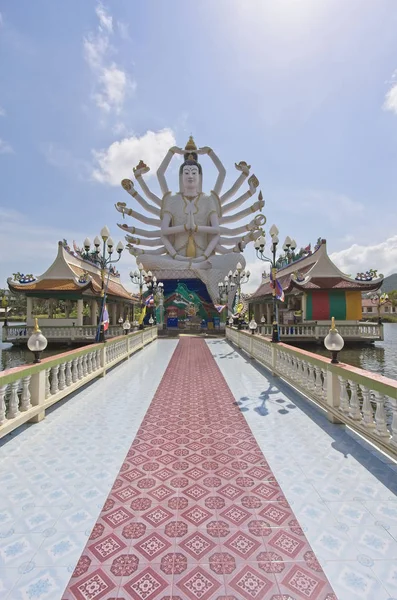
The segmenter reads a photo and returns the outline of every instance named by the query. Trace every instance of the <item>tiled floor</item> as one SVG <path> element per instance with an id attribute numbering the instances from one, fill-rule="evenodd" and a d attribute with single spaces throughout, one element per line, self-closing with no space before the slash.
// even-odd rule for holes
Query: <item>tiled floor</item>
<path id="1" fill-rule="evenodd" d="M 147 348 L 54 411 L 42 423 L 30 427 L 0 447 L 0 600 L 37 599 L 60 600 L 120 468 L 178 342 L 171 340 L 161 340 Z M 251 435 L 251 429 L 304 532 L 284 532 L 300 541 L 306 537 L 340 600 L 384 600 L 397 598 L 397 523 L 396 470 L 336 426 L 332 425 L 312 406 L 280 381 L 275 380 L 222 340 L 213 340 L 208 345 L 239 405 L 240 431 Z M 264 588 L 255 596 L 254 578 L 245 578 L 252 590 L 247 597 L 235 589 L 234 572 L 241 573 L 244 564 L 277 585 L 281 574 L 272 572 L 275 562 L 256 559 L 261 549 L 254 544 L 260 539 L 266 545 L 265 532 L 256 537 L 248 526 L 251 520 L 245 520 L 241 528 L 251 543 L 234 536 L 239 528 L 222 514 L 230 532 L 225 539 L 208 534 L 207 525 L 232 504 L 249 513 L 261 511 L 242 498 L 255 497 L 250 490 L 234 499 L 217 491 L 227 486 L 245 489 L 241 481 L 224 480 L 217 472 L 200 477 L 201 464 L 180 465 L 182 480 L 190 470 L 188 488 L 174 488 L 168 480 L 160 480 L 154 488 L 138 488 L 132 480 L 130 493 L 140 492 L 126 504 L 127 510 L 144 516 L 145 534 L 134 538 L 140 531 L 133 526 L 127 533 L 128 553 L 138 558 L 116 564 L 113 570 L 117 573 L 133 572 L 120 578 L 119 588 L 98 596 L 90 587 L 91 599 L 130 598 L 233 598 L 268 598 Z M 157 555 L 159 529 L 150 518 L 147 500 L 154 500 L 153 491 L 160 495 L 155 504 L 173 515 L 164 522 L 162 541 L 167 547 Z M 146 567 L 167 583 L 170 577 L 164 571 L 175 571 L 171 584 L 155 596 L 148 594 L 150 577 L 139 582 Z M 223 480 L 201 499 L 187 496 L 183 489 L 206 487 L 203 479 Z M 177 402 L 176 393 L 168 395 L 155 413 L 157 419 L 169 419 L 168 405 Z M 137 480 L 157 479 L 156 473 L 174 469 L 174 464 L 188 462 L 184 455 Z M 215 556 L 211 563 L 201 560 L 193 583 L 185 577 L 198 565 L 206 544 L 211 544 L 207 556 Z M 213 419 L 220 397 L 207 399 L 206 419 Z M 289 589 L 275 596 L 279 600 L 309 598 Z M 113 508 L 107 507 L 108 520 L 101 523 L 111 532 L 112 512 L 123 504 L 119 498 Z M 212 577 L 213 595 L 203 585 L 203 576 Z M 192 378 L 197 371 L 197 357 L 189 355 L 195 365 L 185 377 Z M 177 429 L 188 429 L 192 421 L 185 416 Z M 101 570 L 112 581 L 112 562 Z M 129 487 L 122 470 L 120 491 Z M 226 555 L 234 556 L 236 570 L 229 574 L 232 562 Z M 86 560 L 79 562 L 77 573 L 86 569 Z M 188 515 L 190 499 L 198 508 Z M 253 550 L 247 561 L 236 552 L 244 553 Z M 178 523 L 186 523 L 188 530 L 183 534 Z M 160 456 L 152 456 L 148 464 L 159 462 Z M 177 499 L 168 504 L 172 497 L 164 488 L 169 488 Z M 189 586 L 196 589 L 196 596 L 188 595 Z M 284 528 L 270 527 L 273 535 Z M 165 535 L 166 524 L 176 522 L 167 529 L 171 537 Z M 222 496 L 225 507 L 216 506 Z M 220 546 L 222 541 L 229 543 L 226 550 Z M 186 455 L 201 454 L 202 448 Z M 272 487 L 265 475 L 264 486 Z M 128 580 L 135 589 L 126 590 Z M 206 511 L 215 515 L 205 520 Z M 234 470 L 230 461 L 224 468 Z M 222 580 L 229 593 L 222 591 Z M 311 567 L 319 568 L 314 558 Z M 175 553 L 172 561 L 164 558 Z M 243 413 L 249 428 L 240 417 Z M 282 559 L 279 564 L 293 563 Z M 243 471 L 235 477 L 244 478 Z"/>
<path id="2" fill-rule="evenodd" d="M 337 600 L 328 582 L 256 442 L 204 340 L 185 336 L 179 343 L 85 548 L 62 600 L 98 600 L 104 597 L 121 597 L 140 600 L 164 600 L 171 597 L 195 600 L 215 600 L 221 598 L 277 600 L 285 595 L 298 599 Z"/>

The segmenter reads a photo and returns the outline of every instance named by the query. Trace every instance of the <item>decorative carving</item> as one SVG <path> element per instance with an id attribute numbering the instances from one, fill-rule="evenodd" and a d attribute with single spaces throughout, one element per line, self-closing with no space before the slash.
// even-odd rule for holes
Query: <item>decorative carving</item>
<path id="1" fill-rule="evenodd" d="M 357 273 L 355 280 L 360 281 L 372 281 L 372 280 L 377 278 L 378 277 L 377 270 L 371 269 L 364 273 Z"/>
<path id="2" fill-rule="evenodd" d="M 29 284 L 34 282 L 37 278 L 32 275 L 33 274 L 23 274 L 19 272 L 15 273 L 13 273 L 13 281 L 15 281 L 21 284 Z"/>

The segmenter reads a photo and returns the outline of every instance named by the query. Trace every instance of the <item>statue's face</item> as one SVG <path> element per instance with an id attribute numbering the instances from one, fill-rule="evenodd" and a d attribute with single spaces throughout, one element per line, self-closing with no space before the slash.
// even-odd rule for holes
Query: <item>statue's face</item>
<path id="1" fill-rule="evenodd" d="M 199 170 L 197 166 L 193 165 L 186 165 L 183 169 L 182 176 L 182 180 L 183 186 L 185 191 L 194 192 L 199 188 Z"/>

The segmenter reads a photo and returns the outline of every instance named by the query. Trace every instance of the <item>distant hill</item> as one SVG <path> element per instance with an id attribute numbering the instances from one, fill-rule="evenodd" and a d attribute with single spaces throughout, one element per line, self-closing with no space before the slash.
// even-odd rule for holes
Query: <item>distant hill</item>
<path id="1" fill-rule="evenodd" d="M 394 290 L 397 290 L 397 273 L 396 273 L 384 278 L 384 283 L 382 284 L 381 291 L 384 292 L 390 292 Z"/>

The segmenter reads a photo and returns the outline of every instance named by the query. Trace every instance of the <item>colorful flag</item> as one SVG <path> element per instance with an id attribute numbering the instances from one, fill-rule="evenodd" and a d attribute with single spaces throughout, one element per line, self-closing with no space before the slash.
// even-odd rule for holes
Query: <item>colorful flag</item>
<path id="1" fill-rule="evenodd" d="M 139 325 L 142 325 L 143 322 L 146 314 L 146 304 L 141 311 L 139 319 Z"/>
<path id="2" fill-rule="evenodd" d="M 273 289 L 275 287 L 276 292 L 276 298 L 282 302 L 284 302 L 285 298 L 284 292 L 282 287 L 278 279 L 276 278 L 275 282 L 275 286 L 274 285 L 273 273 L 273 269 L 270 274 L 270 285 Z"/>
<path id="3" fill-rule="evenodd" d="M 146 304 L 144 305 L 149 306 L 154 303 L 154 298 L 153 294 L 151 294 L 146 298 L 145 303 Z"/>
<path id="4" fill-rule="evenodd" d="M 109 315 L 106 304 L 103 311 L 103 316 L 102 320 L 104 331 L 108 331 L 107 330 L 109 326 Z"/>
<path id="5" fill-rule="evenodd" d="M 219 312 L 217 313 L 221 313 L 223 310 L 227 305 L 214 304 L 215 309 Z"/>

